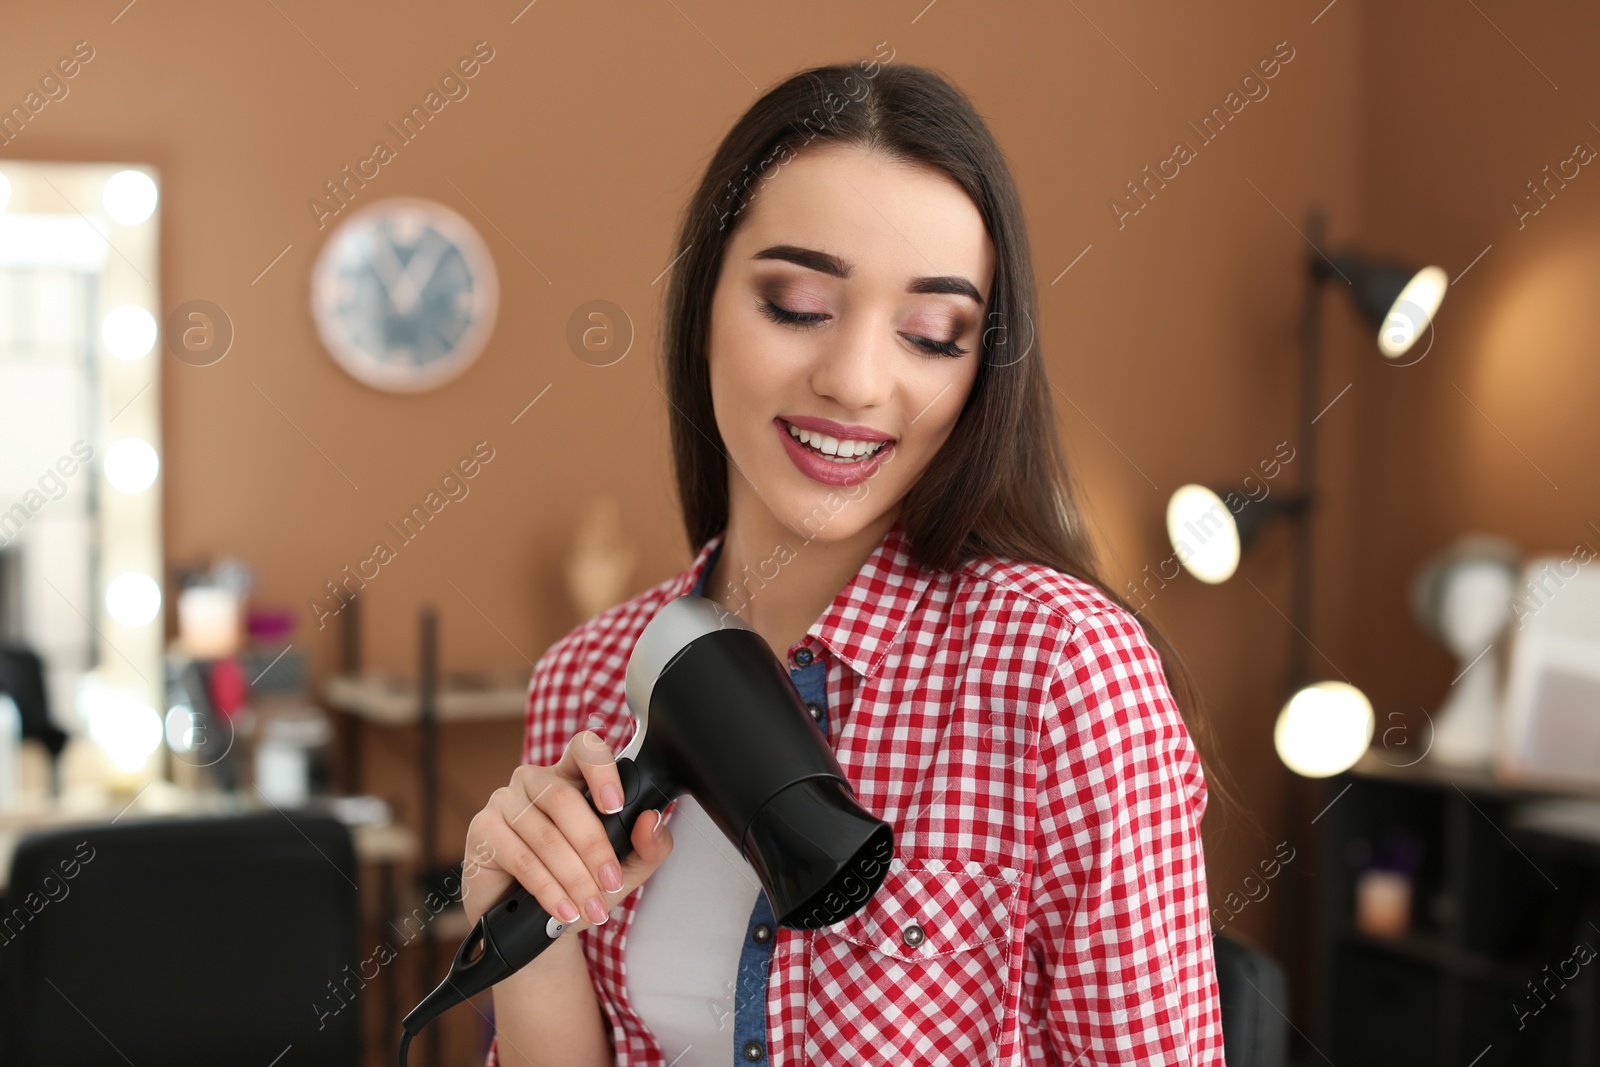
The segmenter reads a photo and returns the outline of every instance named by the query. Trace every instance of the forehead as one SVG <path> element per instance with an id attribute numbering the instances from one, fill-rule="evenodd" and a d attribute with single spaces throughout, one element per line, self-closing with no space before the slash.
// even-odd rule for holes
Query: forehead
<path id="1" fill-rule="evenodd" d="M 988 297 L 994 263 L 993 246 L 977 208 L 961 187 L 943 173 L 863 148 L 828 145 L 807 149 L 777 171 L 753 196 L 743 224 L 730 243 L 730 255 L 741 260 L 772 244 L 793 244 L 834 254 L 855 266 L 852 281 L 868 275 L 899 278 L 940 274 L 964 274 Z"/>

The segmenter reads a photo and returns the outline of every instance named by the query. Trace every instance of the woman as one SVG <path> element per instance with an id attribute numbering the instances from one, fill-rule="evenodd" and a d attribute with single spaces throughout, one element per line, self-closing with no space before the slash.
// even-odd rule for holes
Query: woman
<path id="1" fill-rule="evenodd" d="M 523 763 L 471 823 L 468 910 L 473 919 L 515 880 L 578 930 L 494 991 L 499 1064 L 1222 1064 L 1222 1048 L 1200 834 L 1207 789 L 1199 758 L 1148 632 L 1100 581 L 1060 455 L 1035 328 L 1035 293 L 1018 197 L 1000 151 L 965 97 L 931 72 L 883 60 L 804 71 L 762 96 L 723 141 L 685 215 L 668 304 L 666 366 L 675 471 L 693 562 L 688 570 L 584 623 L 550 648 L 534 669 Z M 893 824 L 898 851 L 881 890 L 854 917 L 818 932 L 777 929 L 750 869 L 689 798 L 638 820 L 631 855 L 619 866 L 580 790 L 586 786 L 603 811 L 621 806 L 612 759 L 633 733 L 623 694 L 625 662 L 642 628 L 667 601 L 693 591 L 724 605 L 760 634 L 787 666 L 864 806 Z"/>

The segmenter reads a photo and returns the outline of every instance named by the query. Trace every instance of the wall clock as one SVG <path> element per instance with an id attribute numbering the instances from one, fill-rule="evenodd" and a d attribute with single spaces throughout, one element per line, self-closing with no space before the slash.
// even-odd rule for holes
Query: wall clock
<path id="1" fill-rule="evenodd" d="M 371 387 L 393 392 L 417 392 L 437 387 L 463 373 L 480 354 L 492 330 L 498 303 L 498 278 L 487 246 L 467 219 L 441 204 L 420 198 L 390 198 L 362 207 L 341 223 L 324 244 L 312 273 L 311 310 L 324 346 L 348 373 Z"/>

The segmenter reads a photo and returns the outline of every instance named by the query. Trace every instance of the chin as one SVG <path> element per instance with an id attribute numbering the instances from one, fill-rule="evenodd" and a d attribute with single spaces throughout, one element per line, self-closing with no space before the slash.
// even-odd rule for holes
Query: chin
<path id="1" fill-rule="evenodd" d="M 822 488 L 813 496 L 792 500 L 779 514 L 780 519 L 798 540 L 805 542 L 835 543 L 847 540 L 882 518 L 885 512 L 879 492 L 875 490 L 862 494 L 865 485 L 833 490 Z"/>

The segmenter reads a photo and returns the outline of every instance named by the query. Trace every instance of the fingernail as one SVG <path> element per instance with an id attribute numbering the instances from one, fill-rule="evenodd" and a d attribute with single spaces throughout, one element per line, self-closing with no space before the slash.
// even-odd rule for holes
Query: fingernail
<path id="1" fill-rule="evenodd" d="M 578 909 L 570 900 L 562 899 L 558 904 L 556 909 L 558 918 L 564 923 L 572 923 L 577 921 L 580 916 Z"/>
<path id="2" fill-rule="evenodd" d="M 623 885 L 619 867 L 616 863 L 608 862 L 599 869 L 599 879 L 603 888 L 607 891 L 615 893 L 621 890 Z"/>
<path id="3" fill-rule="evenodd" d="M 583 908 L 588 920 L 595 925 L 603 925 L 607 918 L 607 911 L 599 897 L 592 897 Z"/>
<path id="4" fill-rule="evenodd" d="M 608 814 L 620 811 L 624 803 L 623 794 L 617 786 L 609 784 L 602 788 L 600 796 L 600 806 L 602 812 Z"/>
<path id="5" fill-rule="evenodd" d="M 658 810 L 656 813 L 658 817 L 654 828 L 652 832 L 653 837 L 659 838 L 666 824 L 666 813 Z"/>

